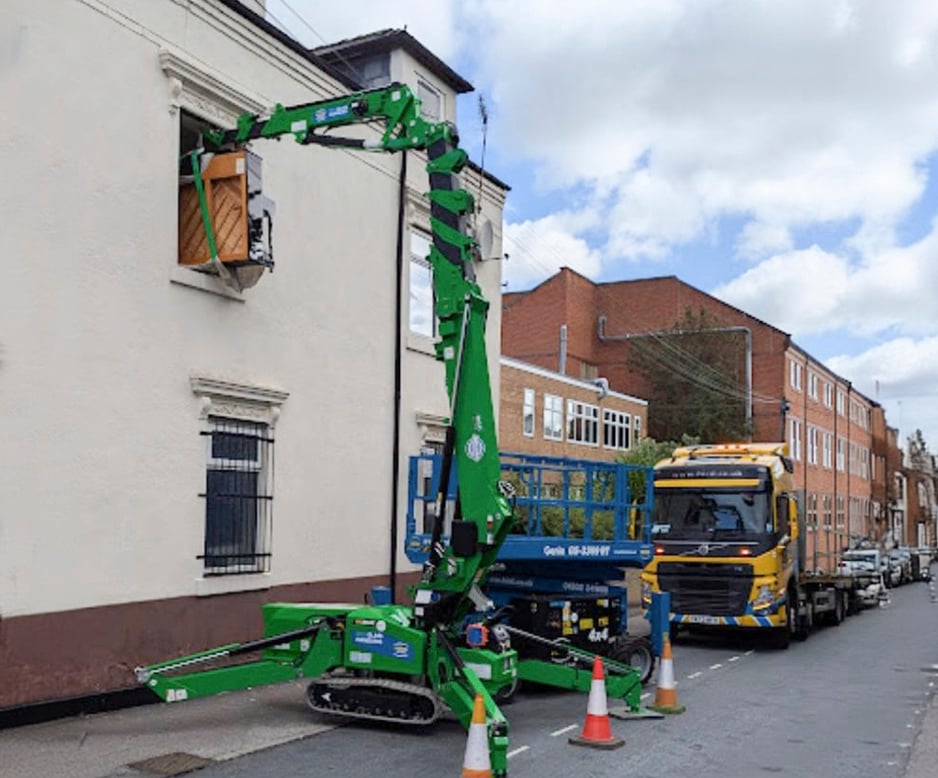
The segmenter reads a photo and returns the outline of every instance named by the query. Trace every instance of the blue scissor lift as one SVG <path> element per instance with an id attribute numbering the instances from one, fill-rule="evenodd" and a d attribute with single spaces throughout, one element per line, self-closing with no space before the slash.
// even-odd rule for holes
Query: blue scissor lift
<path id="1" fill-rule="evenodd" d="M 506 623 L 544 637 L 620 657 L 645 648 L 627 635 L 628 613 L 625 568 L 643 568 L 654 554 L 651 539 L 653 470 L 649 467 L 612 462 L 512 453 L 501 453 L 502 480 L 510 482 L 515 488 L 515 525 L 485 583 L 486 594 L 499 606 L 511 605 L 513 610 Z M 424 454 L 410 458 L 406 553 L 409 560 L 420 565 L 426 560 L 431 536 L 442 457 L 436 454 Z M 452 518 L 458 476 L 454 469 L 448 489 L 445 536 Z M 651 644 L 660 649 L 660 638 L 653 634 Z M 649 655 L 647 673 L 651 673 L 653 661 Z"/>

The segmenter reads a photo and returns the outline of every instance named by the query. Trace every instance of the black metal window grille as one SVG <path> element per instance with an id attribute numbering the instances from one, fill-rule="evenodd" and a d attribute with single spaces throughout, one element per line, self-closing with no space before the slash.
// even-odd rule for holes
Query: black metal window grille
<path id="1" fill-rule="evenodd" d="M 272 522 L 273 440 L 268 425 L 213 417 L 209 420 L 212 428 L 201 433 L 207 440 L 206 490 L 201 496 L 206 500 L 204 553 L 197 557 L 203 560 L 205 575 L 269 572 Z"/>

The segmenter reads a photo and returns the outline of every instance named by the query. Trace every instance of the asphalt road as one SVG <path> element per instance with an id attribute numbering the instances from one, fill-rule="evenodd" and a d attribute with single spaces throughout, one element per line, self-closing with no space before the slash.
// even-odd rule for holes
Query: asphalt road
<path id="1" fill-rule="evenodd" d="M 511 724 L 509 770 L 511 778 L 559 778 L 563 776 L 686 776 L 696 778 L 759 778 L 774 774 L 813 778 L 901 778 L 938 678 L 938 674 L 923 669 L 938 664 L 938 604 L 932 603 L 927 585 L 914 584 L 892 591 L 892 604 L 851 617 L 838 627 L 826 627 L 784 652 L 751 640 L 690 635 L 675 646 L 674 667 L 680 701 L 688 711 L 661 721 L 613 721 L 613 731 L 626 740 L 626 747 L 612 752 L 569 746 L 567 737 L 582 727 L 586 711 L 586 695 L 552 691 L 524 691 L 504 711 Z M 299 741 L 208 767 L 198 773 L 199 778 L 285 778 L 305 776 L 402 778 L 423 775 L 438 777 L 460 775 L 466 734 L 454 720 L 419 729 L 351 724 Z"/>

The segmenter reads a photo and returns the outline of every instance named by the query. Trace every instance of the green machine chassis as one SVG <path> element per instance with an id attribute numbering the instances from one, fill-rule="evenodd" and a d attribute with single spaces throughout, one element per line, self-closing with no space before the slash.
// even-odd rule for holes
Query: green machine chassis
<path id="1" fill-rule="evenodd" d="M 458 175 L 468 161 L 452 123 L 424 121 L 416 98 L 406 86 L 396 85 L 293 107 L 277 106 L 270 116 L 241 115 L 234 130 L 211 132 L 206 140 L 219 151 L 238 148 L 253 140 L 291 135 L 300 143 L 389 152 L 423 150 L 428 156 L 432 241 L 429 255 L 440 331 L 435 354 L 444 364 L 450 412 L 443 457 L 443 485 L 455 462 L 459 475 L 458 509 L 445 543 L 441 518 L 433 528 L 431 550 L 413 594 L 413 606 L 275 603 L 263 606 L 264 638 L 227 645 L 137 669 L 137 679 L 165 701 L 173 702 L 304 677 L 311 679 L 306 701 L 314 710 L 338 716 L 428 725 L 448 707 L 468 729 L 476 694 L 484 697 L 493 776 L 507 776 L 508 725 L 495 700 L 511 693 L 520 680 L 589 692 L 593 655 L 579 650 L 558 651 L 558 661 L 520 660 L 510 645 L 510 629 L 501 626 L 481 586 L 512 526 L 512 487 L 500 481 L 500 467 L 485 341 L 487 303 L 475 279 L 473 261 L 478 251 L 471 227 L 475 199 L 461 186 Z M 606 659 L 608 696 L 625 701 L 630 710 L 639 712 L 641 683 L 637 670 Z M 333 127 L 381 122 L 379 139 L 340 138 L 327 134 Z M 490 624 L 466 628 L 470 615 L 489 614 Z M 202 197 L 203 220 L 212 247 L 211 220 Z M 439 494 L 436 515 L 442 518 L 445 494 Z M 260 653 L 260 658 L 241 663 L 238 657 Z"/>

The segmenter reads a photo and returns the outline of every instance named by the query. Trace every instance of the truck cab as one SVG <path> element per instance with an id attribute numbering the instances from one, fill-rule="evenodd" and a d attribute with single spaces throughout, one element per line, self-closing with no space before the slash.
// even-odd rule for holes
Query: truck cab
<path id="1" fill-rule="evenodd" d="M 787 444 L 724 444 L 678 448 L 671 457 L 655 465 L 654 487 L 653 558 L 643 573 L 643 598 L 647 607 L 655 590 L 671 593 L 671 625 L 688 624 L 753 628 L 780 628 L 788 626 L 786 607 L 791 583 L 799 572 L 798 544 L 800 533 Z"/>

